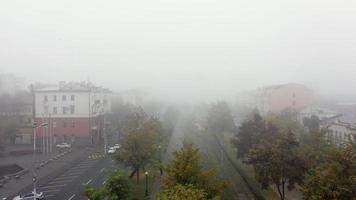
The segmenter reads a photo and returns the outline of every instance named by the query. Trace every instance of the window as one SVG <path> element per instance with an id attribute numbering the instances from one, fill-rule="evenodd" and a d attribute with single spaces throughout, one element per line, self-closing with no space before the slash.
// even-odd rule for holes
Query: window
<path id="1" fill-rule="evenodd" d="M 74 101 L 75 100 L 75 96 L 73 95 L 71 95 L 71 101 Z"/>
<path id="2" fill-rule="evenodd" d="M 55 95 L 54 94 L 53 99 L 54 102 L 57 101 L 57 96 Z"/>
<path id="3" fill-rule="evenodd" d="M 57 114 L 57 107 L 53 107 L 53 114 Z"/>
<path id="4" fill-rule="evenodd" d="M 62 98 L 63 101 L 66 101 L 66 95 L 63 95 Z"/>
<path id="5" fill-rule="evenodd" d="M 71 104 L 70 109 L 71 114 L 74 114 L 75 110 L 75 108 L 73 104 L 72 106 Z"/>
<path id="6" fill-rule="evenodd" d="M 48 98 L 46 94 L 44 97 L 44 102 L 47 102 L 48 100 Z"/>
<path id="7" fill-rule="evenodd" d="M 67 127 L 67 123 L 64 119 L 62 122 L 62 127 L 65 128 Z"/>
<path id="8" fill-rule="evenodd" d="M 65 107 L 64 106 L 62 111 L 64 115 L 65 114 L 67 113 L 67 108 Z"/>
<path id="9" fill-rule="evenodd" d="M 71 127 L 74 128 L 75 126 L 75 121 L 73 119 L 71 122 Z"/>

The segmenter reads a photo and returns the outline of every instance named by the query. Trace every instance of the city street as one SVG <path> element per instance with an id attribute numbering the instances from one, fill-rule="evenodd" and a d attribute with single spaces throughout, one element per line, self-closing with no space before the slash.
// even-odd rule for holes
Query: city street
<path id="1" fill-rule="evenodd" d="M 104 156 L 102 152 L 97 151 L 93 149 L 86 149 L 78 152 L 80 154 L 67 160 L 67 164 L 56 170 L 52 170 L 48 175 L 40 177 L 37 184 L 37 191 L 44 193 L 45 199 L 56 200 L 66 200 L 85 199 L 82 194 L 83 194 L 85 186 L 89 186 L 98 187 L 104 184 L 109 174 L 115 170 L 115 164 L 110 156 Z M 7 193 L 10 192 L 10 195 L 6 196 L 7 199 L 11 199 L 18 194 L 23 194 L 31 192 L 33 189 L 33 184 L 28 182 L 29 176 L 20 181 L 28 183 L 22 188 L 7 188 Z M 25 184 L 16 184 L 20 186 Z"/>

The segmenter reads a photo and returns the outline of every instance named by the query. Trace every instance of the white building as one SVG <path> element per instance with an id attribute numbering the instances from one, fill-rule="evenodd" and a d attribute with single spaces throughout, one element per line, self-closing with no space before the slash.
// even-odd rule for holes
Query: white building
<path id="1" fill-rule="evenodd" d="M 356 136 L 356 120 L 353 120 L 352 117 L 347 116 L 347 117 L 344 116 L 339 118 L 327 125 L 325 126 L 329 129 L 327 134 L 328 138 L 332 143 L 337 145 L 339 146 L 347 143 L 351 141 L 350 140 L 354 141 Z"/>
<path id="2" fill-rule="evenodd" d="M 80 82 L 82 83 L 68 83 L 62 82 L 56 87 L 51 87 L 35 90 L 35 120 L 37 124 L 41 124 L 45 122 L 49 123 L 49 130 L 54 136 L 55 143 L 64 141 L 69 142 L 73 142 L 79 139 L 86 140 L 91 137 L 91 142 L 93 142 L 95 138 L 99 138 L 103 127 L 102 117 L 104 113 L 110 112 L 111 108 L 110 90 L 99 87 L 95 87 L 90 83 Z M 38 129 L 38 136 L 43 137 L 43 129 Z"/>

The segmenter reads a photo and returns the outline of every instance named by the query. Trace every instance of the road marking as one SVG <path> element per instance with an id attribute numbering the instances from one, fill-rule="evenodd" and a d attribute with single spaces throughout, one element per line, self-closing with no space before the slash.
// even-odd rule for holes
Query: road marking
<path id="1" fill-rule="evenodd" d="M 85 184 L 87 185 L 92 182 L 92 179 L 91 179 Z"/>
<path id="2" fill-rule="evenodd" d="M 84 165 L 77 166 L 74 168 L 72 169 L 80 169 L 92 166 L 92 163 L 88 163 L 86 164 L 82 164 Z"/>
<path id="3" fill-rule="evenodd" d="M 62 180 L 56 181 L 52 181 L 48 183 L 50 185 L 56 183 L 54 184 L 63 183 L 67 183 L 72 182 L 72 179 L 67 179 L 69 180 Z"/>
<path id="4" fill-rule="evenodd" d="M 69 173 L 73 173 L 80 172 L 83 170 L 80 168 L 78 169 L 72 169 L 66 172 L 68 172 Z"/>
<path id="5" fill-rule="evenodd" d="M 44 193 L 49 193 L 61 191 L 58 189 L 54 189 L 56 190 L 46 190 L 40 191 Z M 48 195 L 45 196 L 48 197 Z"/>
<path id="6" fill-rule="evenodd" d="M 86 166 L 82 166 L 74 168 L 71 170 L 76 171 L 86 169 L 90 167 L 92 165 L 88 165 Z"/>
<path id="7" fill-rule="evenodd" d="M 93 164 L 93 162 L 84 162 L 86 163 L 82 163 L 76 166 L 76 167 L 80 167 L 87 166 Z"/>
<path id="8" fill-rule="evenodd" d="M 73 179 L 79 176 L 77 175 L 63 175 L 60 177 L 67 179 Z"/>
<path id="9" fill-rule="evenodd" d="M 57 185 L 49 186 L 41 187 L 42 189 L 47 188 L 53 188 L 67 186 L 64 184 L 60 184 L 62 185 Z"/>
<path id="10" fill-rule="evenodd" d="M 65 177 L 61 176 L 62 177 L 59 177 L 53 180 L 56 181 L 67 180 L 71 180 L 78 177 L 79 176 L 63 176 Z"/>
<path id="11" fill-rule="evenodd" d="M 74 194 L 67 200 L 71 200 L 77 195 Z"/>
<path id="12" fill-rule="evenodd" d="M 73 176 L 82 174 L 84 172 L 77 172 L 75 173 L 71 173 L 65 174 L 68 176 Z"/>
<path id="13" fill-rule="evenodd" d="M 102 168 L 100 171 L 101 174 L 105 169 L 106 168 Z"/>

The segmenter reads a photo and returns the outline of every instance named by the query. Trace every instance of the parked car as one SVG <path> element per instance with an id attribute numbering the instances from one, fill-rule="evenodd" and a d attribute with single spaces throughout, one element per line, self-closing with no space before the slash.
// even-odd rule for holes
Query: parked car
<path id="1" fill-rule="evenodd" d="M 56 147 L 59 148 L 71 148 L 71 145 L 67 143 L 59 143 L 61 144 L 57 144 Z"/>
<path id="2" fill-rule="evenodd" d="M 118 149 L 122 146 L 120 144 L 116 144 L 112 147 L 110 148 Z"/>
<path id="3" fill-rule="evenodd" d="M 109 154 L 112 154 L 116 152 L 116 149 L 114 147 L 110 147 L 108 151 Z"/>
<path id="4" fill-rule="evenodd" d="M 44 198 L 44 196 L 42 192 L 35 194 L 33 192 L 31 193 L 26 194 L 22 195 L 19 195 L 13 198 L 13 200 L 33 200 L 35 196 L 36 200 L 43 200 Z"/>

